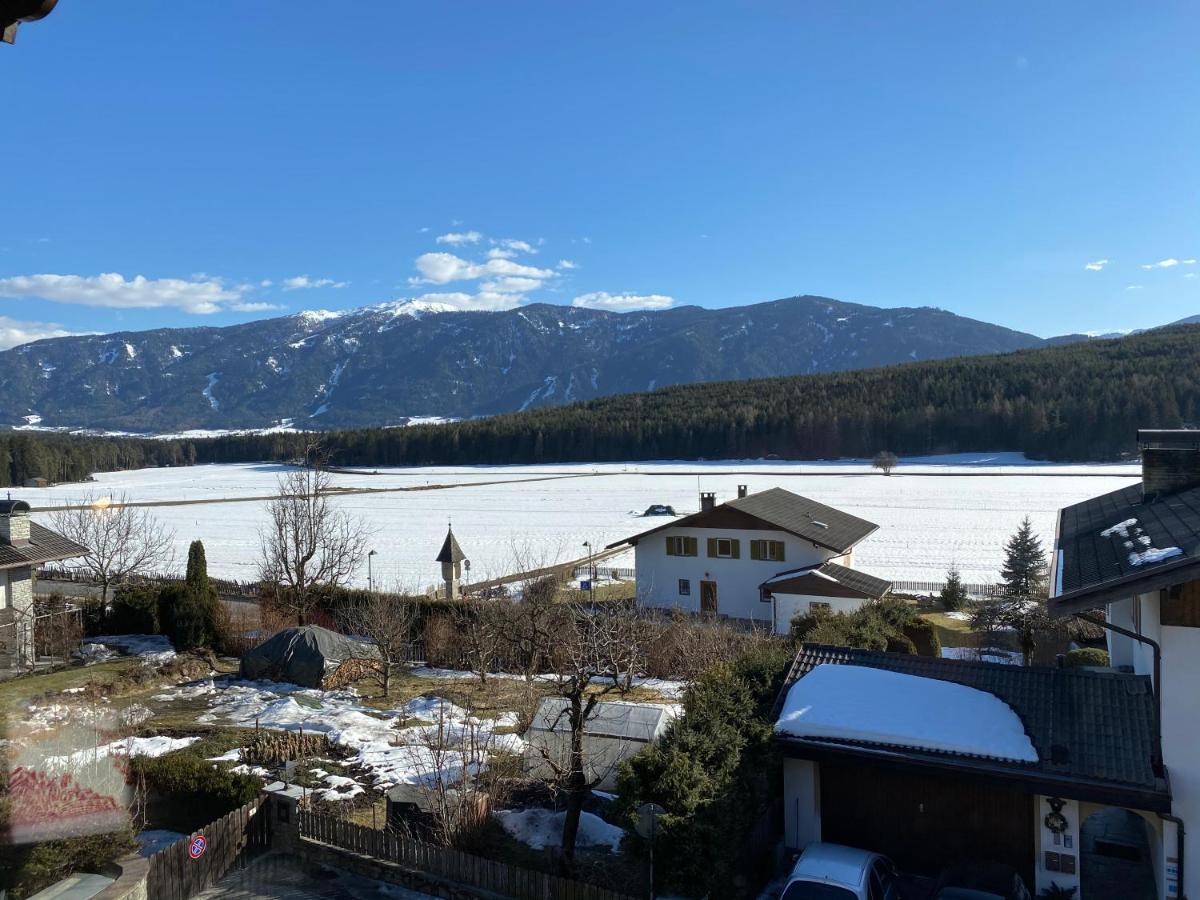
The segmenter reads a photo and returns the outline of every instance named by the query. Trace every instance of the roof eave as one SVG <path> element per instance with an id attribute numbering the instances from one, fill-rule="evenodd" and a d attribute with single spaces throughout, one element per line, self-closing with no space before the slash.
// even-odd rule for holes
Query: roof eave
<path id="1" fill-rule="evenodd" d="M 1052 616 L 1065 616 L 1140 594 L 1152 592 L 1200 577 L 1200 561 L 1189 557 L 1169 563 L 1160 564 L 1145 572 L 1137 572 L 1104 582 L 1049 597 L 1049 610 Z"/>
<path id="2" fill-rule="evenodd" d="M 1072 799 L 1129 807 L 1154 812 L 1171 812 L 1171 793 L 1165 781 L 1157 788 L 1109 782 L 1021 767 L 1018 763 L 1007 764 L 998 760 L 967 758 L 950 755 L 936 756 L 911 752 L 898 748 L 840 744 L 807 740 L 777 733 L 774 738 L 785 756 L 816 761 L 835 761 L 849 756 L 896 768 L 947 771 L 974 776 L 1024 789 L 1031 793 L 1064 795 Z"/>

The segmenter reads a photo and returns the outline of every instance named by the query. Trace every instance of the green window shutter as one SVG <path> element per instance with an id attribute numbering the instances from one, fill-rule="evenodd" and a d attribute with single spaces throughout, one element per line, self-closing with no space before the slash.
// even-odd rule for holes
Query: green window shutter
<path id="1" fill-rule="evenodd" d="M 753 539 L 750 543 L 750 558 L 753 560 L 760 560 L 763 558 L 762 549 L 762 542 Z"/>
<path id="2" fill-rule="evenodd" d="M 783 541 L 775 542 L 777 550 L 776 561 L 785 561 L 785 545 Z"/>
<path id="3" fill-rule="evenodd" d="M 666 555 L 675 555 L 674 551 L 674 547 L 673 540 L 671 536 L 667 536 L 665 539 L 666 543 Z"/>
<path id="4" fill-rule="evenodd" d="M 731 539 L 731 558 L 736 559 L 740 559 L 740 540 L 736 539 Z"/>
<path id="5" fill-rule="evenodd" d="M 707 553 L 708 557 L 717 557 L 717 538 L 707 538 Z"/>
<path id="6" fill-rule="evenodd" d="M 698 542 L 696 537 L 685 537 L 685 555 L 695 557 L 698 555 Z"/>

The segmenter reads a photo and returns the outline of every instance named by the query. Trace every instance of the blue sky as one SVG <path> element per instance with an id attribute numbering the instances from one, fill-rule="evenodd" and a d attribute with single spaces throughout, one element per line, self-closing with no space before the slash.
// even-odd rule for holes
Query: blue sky
<path id="1" fill-rule="evenodd" d="M 1200 66 L 1196 66 L 1200 7 L 1183 2 L 973 3 L 620 2 L 426 3 L 366 0 L 338 18 L 339 5 L 293 0 L 140 2 L 63 0 L 49 19 L 23 26 L 15 46 L 0 45 L 0 83 L 5 84 L 0 205 L 0 345 L 60 332 L 226 324 L 310 308 L 337 309 L 423 296 L 464 308 L 494 308 L 535 301 L 603 306 L 736 305 L 807 293 L 882 306 L 931 305 L 1039 334 L 1145 327 L 1200 312 Z"/>

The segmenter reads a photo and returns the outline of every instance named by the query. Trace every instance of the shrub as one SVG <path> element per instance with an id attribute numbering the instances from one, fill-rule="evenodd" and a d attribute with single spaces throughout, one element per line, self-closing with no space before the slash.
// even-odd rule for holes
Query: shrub
<path id="1" fill-rule="evenodd" d="M 457 668 L 462 664 L 465 648 L 460 634 L 451 617 L 446 614 L 436 614 L 426 618 L 424 630 L 425 654 L 427 663 L 431 666 Z"/>
<path id="2" fill-rule="evenodd" d="M 101 633 L 112 634 L 160 634 L 160 629 L 158 589 L 148 586 L 124 586 L 119 589 L 111 601 L 110 609 L 104 614 L 101 627 Z"/>
<path id="3" fill-rule="evenodd" d="M 164 801 L 163 805 L 169 812 L 170 825 L 185 833 L 208 823 L 249 802 L 259 795 L 262 785 L 258 778 L 247 774 L 235 774 L 187 752 L 177 752 L 158 757 L 137 757 L 130 761 L 130 780 L 136 782 L 143 779 L 151 794 Z"/>
<path id="4" fill-rule="evenodd" d="M 1074 649 L 1066 654 L 1065 663 L 1067 667 L 1106 667 L 1110 665 L 1110 658 L 1108 652 L 1100 648 L 1089 647 Z"/>
<path id="5" fill-rule="evenodd" d="M 77 871 L 97 872 L 136 848 L 131 828 L 120 831 L 51 841 L 30 845 L 0 845 L 0 893 L 10 890 L 15 897 L 28 897 Z"/>
<path id="6" fill-rule="evenodd" d="M 936 627 L 927 620 L 917 617 L 903 627 L 903 633 L 911 642 L 914 648 L 914 652 L 923 656 L 937 658 L 941 656 L 941 647 L 940 638 Z"/>

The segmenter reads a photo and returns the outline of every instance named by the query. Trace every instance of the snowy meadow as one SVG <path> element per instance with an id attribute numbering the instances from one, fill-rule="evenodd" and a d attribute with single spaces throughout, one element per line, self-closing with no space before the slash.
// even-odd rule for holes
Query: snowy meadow
<path id="1" fill-rule="evenodd" d="M 471 581 L 495 577 L 519 569 L 582 557 L 585 542 L 598 549 L 665 521 L 640 516 L 650 504 L 669 504 L 681 515 L 697 510 L 699 490 L 716 491 L 718 503 L 735 497 L 739 483 L 754 491 L 778 486 L 858 515 L 881 526 L 855 550 L 855 566 L 893 580 L 941 580 L 950 564 L 957 564 L 967 582 L 995 581 L 1003 553 L 1003 543 L 1027 513 L 1046 546 L 1052 543 L 1055 514 L 1060 507 L 1131 484 L 1140 475 L 1137 465 L 1087 464 L 1055 465 L 1026 461 L 1019 453 L 971 454 L 904 460 L 890 477 L 874 472 L 867 461 L 804 463 L 782 461 L 657 462 L 486 467 L 391 468 L 333 475 L 338 489 L 372 491 L 339 496 L 338 505 L 366 521 L 373 532 L 373 573 L 377 587 L 414 590 L 438 581 L 437 555 L 449 521 L 471 563 Z M 177 566 L 182 570 L 189 541 L 203 539 L 212 576 L 242 580 L 256 578 L 259 528 L 265 523 L 267 498 L 276 492 L 282 465 L 263 463 L 218 465 L 98 474 L 94 484 L 13 490 L 13 498 L 29 501 L 40 521 L 48 524 L 51 514 L 37 509 L 79 502 L 89 495 L 124 495 L 128 501 L 174 504 L 154 506 L 152 514 L 176 535 Z M 605 564 L 632 567 L 631 551 Z M 366 586 L 366 569 L 356 579 Z"/>

